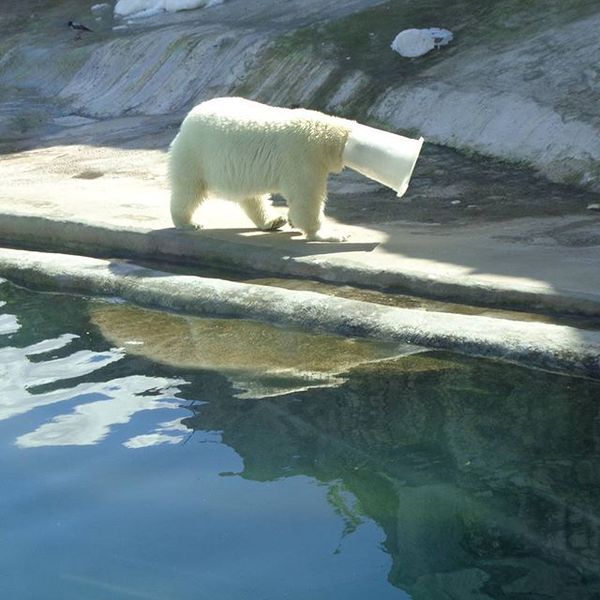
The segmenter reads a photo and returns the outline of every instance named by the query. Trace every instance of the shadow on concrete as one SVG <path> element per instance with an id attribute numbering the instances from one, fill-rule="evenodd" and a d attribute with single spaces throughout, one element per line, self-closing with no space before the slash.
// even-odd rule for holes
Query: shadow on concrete
<path id="1" fill-rule="evenodd" d="M 208 228 L 195 231 L 182 231 L 175 228 L 156 229 L 143 234 L 158 243 L 165 241 L 175 242 L 179 240 L 184 240 L 190 244 L 190 250 L 193 254 L 194 242 L 198 244 L 198 257 L 205 256 L 211 245 L 216 253 L 220 247 L 238 248 L 241 253 L 251 253 L 265 260 L 265 253 L 269 254 L 271 260 L 277 262 L 292 257 L 313 256 L 359 252 L 364 253 L 371 253 L 379 246 L 379 242 L 371 242 L 349 241 L 336 243 L 330 242 L 307 241 L 299 231 L 280 231 L 270 232 L 260 231 L 254 228 L 233 228 Z M 261 270 L 262 261 L 257 261 L 257 270 Z"/>
<path id="2" fill-rule="evenodd" d="M 266 247 L 281 259 L 290 256 L 298 257 L 358 252 L 371 253 L 379 246 L 379 242 L 361 242 L 357 241 L 333 242 L 307 241 L 299 231 L 278 231 L 272 232 L 260 231 L 254 228 L 208 228 L 194 232 L 182 232 L 187 236 L 225 239 L 236 244 Z M 183 233 L 174 228 L 155 230 L 151 234 L 178 236 Z"/>

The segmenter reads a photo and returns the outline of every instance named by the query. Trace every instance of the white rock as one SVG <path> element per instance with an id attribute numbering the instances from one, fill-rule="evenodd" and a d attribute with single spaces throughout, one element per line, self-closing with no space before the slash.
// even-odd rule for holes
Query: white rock
<path id="1" fill-rule="evenodd" d="M 118 0 L 115 6 L 114 11 L 115 16 L 126 17 L 145 17 L 154 15 L 163 12 L 174 12 L 218 5 L 223 3 L 224 0 Z"/>
<path id="2" fill-rule="evenodd" d="M 418 57 L 423 55 L 435 48 L 448 44 L 453 38 L 453 33 L 445 29 L 437 28 L 430 28 L 426 29 L 409 29 L 401 31 L 395 38 L 391 44 L 391 48 L 402 56 L 407 57 Z"/>
<path id="3" fill-rule="evenodd" d="M 101 4 L 96 4 L 92 5 L 90 11 L 91 9 L 92 14 L 96 15 L 105 12 L 109 12 L 111 9 L 111 5 L 110 5 L 106 3 L 99 3 Z"/>
<path id="4" fill-rule="evenodd" d="M 207 4 L 206 0 L 164 0 L 164 7 L 167 12 L 175 12 L 185 10 L 190 10 L 204 6 Z"/>

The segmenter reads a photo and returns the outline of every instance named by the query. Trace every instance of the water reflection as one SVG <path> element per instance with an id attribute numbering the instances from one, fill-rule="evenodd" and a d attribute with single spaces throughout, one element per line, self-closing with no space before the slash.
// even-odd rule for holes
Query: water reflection
<path id="1" fill-rule="evenodd" d="M 243 477 L 261 482 L 303 474 L 331 485 L 330 499 L 352 532 L 364 518 L 374 519 L 386 533 L 385 547 L 394 560 L 389 579 L 417 599 L 442 598 L 596 598 L 600 588 L 600 385 L 483 361 L 431 354 L 356 368 L 342 387 L 279 398 L 239 402 L 219 398 L 195 408 L 196 416 L 184 422 L 193 429 L 221 429 L 224 442 L 234 448 L 244 459 Z M 339 487 L 356 499 L 355 505 L 344 501 Z"/>
<path id="2" fill-rule="evenodd" d="M 173 384 L 178 382 L 160 377 L 133 376 L 114 380 L 108 383 L 92 384 L 85 384 L 64 390 L 59 390 L 60 400 L 70 399 L 82 403 L 76 405 L 71 413 L 57 415 L 48 423 L 42 425 L 32 432 L 18 437 L 16 443 L 22 447 L 69 445 L 88 445 L 97 443 L 106 437 L 114 425 L 128 423 L 133 415 L 141 411 L 161 409 L 174 409 L 178 407 L 174 394 L 180 391 Z M 52 401 L 57 402 L 55 394 Z"/>
<path id="3" fill-rule="evenodd" d="M 177 444 L 183 442 L 189 435 L 189 428 L 178 419 L 171 421 L 160 423 L 155 430 L 151 433 L 133 436 L 124 443 L 124 447 L 135 449 L 164 444 Z"/>
<path id="4" fill-rule="evenodd" d="M 44 386 L 47 390 L 50 384 L 56 384 L 67 378 L 76 378 L 90 374 L 106 365 L 121 359 L 123 354 L 118 351 L 99 353 L 87 351 L 80 351 L 61 358 L 50 358 L 44 361 L 33 362 L 33 356 L 65 347 L 69 342 L 70 336 L 61 337 L 23 348 L 6 347 L 0 349 L 0 420 L 9 418 L 36 408 L 68 400 L 94 392 L 93 386 L 82 384 L 73 388 L 57 389 L 41 392 L 36 391 Z"/>
<path id="5" fill-rule="evenodd" d="M 378 552 L 380 539 L 389 558 L 375 582 L 356 576 L 367 591 L 379 584 L 377 597 L 404 597 L 399 588 L 416 600 L 516 600 L 526 598 L 597 599 L 600 595 L 600 384 L 440 353 L 419 353 L 389 359 L 395 348 L 287 332 L 241 321 L 199 320 L 70 298 L 50 310 L 47 298 L 12 288 L 6 292 L 6 330 L 0 337 L 0 425 L 12 418 L 3 431 L 17 460 L 0 470 L 10 478 L 15 463 L 30 460 L 29 471 L 14 476 L 0 500 L 8 498 L 11 514 L 22 515 L 22 501 L 46 493 L 30 524 L 18 521 L 16 538 L 28 558 L 42 535 L 54 534 L 58 553 L 69 550 L 63 534 L 47 514 L 48 486 L 43 474 L 52 466 L 50 481 L 60 481 L 61 520 L 74 519 L 69 535 L 76 550 L 64 577 L 88 584 L 100 581 L 83 558 L 79 510 L 90 510 L 87 530 L 105 544 L 96 556 L 103 561 L 117 547 L 130 561 L 153 546 L 121 534 L 122 527 L 143 537 L 158 528 L 161 543 L 169 542 L 177 561 L 204 551 L 203 561 L 193 560 L 188 577 L 213 556 L 211 566 L 196 579 L 219 590 L 236 569 L 226 562 L 235 548 L 255 539 L 240 594 L 227 597 L 249 598 L 246 587 L 273 576 L 263 557 L 279 558 L 283 547 L 289 555 L 281 571 L 297 573 L 293 585 L 330 556 L 346 558 L 354 547 L 357 570 Z M 293 545 L 297 537 L 324 527 L 313 488 L 318 487 L 342 536 L 324 549 L 322 543 L 306 556 Z M 135 582 L 121 556 L 101 585 L 134 581 L 127 589 L 137 595 L 167 555 L 160 545 L 158 563 L 142 563 Z M 137 481 L 114 491 L 109 479 L 96 478 L 107 469 L 117 481 Z M 176 577 L 185 597 L 197 597 L 196 587 L 185 587 L 186 577 Z M 333 560 L 315 581 L 331 583 Z M 136 510 L 142 500 L 152 507 L 144 521 Z M 282 538 L 280 518 L 289 513 L 292 524 Z M 175 536 L 169 529 L 176 514 L 184 515 Z M 338 565 L 340 583 L 354 572 Z M 187 419 L 172 418 L 185 401 Z M 95 529 L 99 520 L 110 529 L 104 537 Z M 193 446 L 210 448 L 200 461 Z M 190 539 L 185 552 L 177 552 L 182 538 Z M 62 489 L 70 482 L 70 505 Z M 262 541 L 265 531 L 271 532 L 271 545 Z M 61 568 L 63 553 L 49 569 Z M 354 583 L 330 589 L 358 589 Z M 219 467 L 223 452 L 232 455 Z M 387 590 L 384 572 L 395 589 Z M 183 510 L 172 510 L 176 498 Z M 116 526 L 114 513 L 124 517 Z M 120 550 L 127 543 L 136 551 Z"/>
<path id="6" fill-rule="evenodd" d="M 181 369 L 206 369 L 225 374 L 237 390 L 236 396 L 242 398 L 264 398 L 312 388 L 340 385 L 345 379 L 345 372 L 356 365 L 421 351 L 418 347 L 409 345 L 387 344 L 369 341 L 283 329 L 268 324 L 251 321 L 189 317 L 142 309 L 126 305 L 96 304 L 91 311 L 91 320 L 114 345 L 126 348 L 129 353 L 143 356 L 159 363 L 175 366 Z"/>
<path id="7" fill-rule="evenodd" d="M 66 414 L 53 414 L 52 419 L 33 430 L 16 438 L 16 444 L 21 447 L 28 447 L 96 444 L 107 436 L 113 426 L 126 423 L 139 411 L 179 408 L 179 401 L 175 397 L 183 380 L 179 378 L 169 378 L 135 374 L 124 377 L 100 377 L 101 381 L 94 381 L 94 377 L 108 367 L 123 360 L 125 353 L 122 349 L 109 347 L 98 350 L 81 348 L 81 334 L 64 333 L 38 341 L 49 325 L 39 329 L 29 326 L 22 330 L 20 320 L 28 321 L 31 313 L 36 307 L 35 296 L 1 283 L 3 293 L 15 301 L 9 303 L 2 301 L 3 310 L 23 311 L 22 317 L 6 312 L 0 318 L 0 421 L 16 417 L 44 407 L 59 405 L 58 412 L 68 406 Z M 87 304 L 80 300 L 71 300 L 64 303 L 67 308 L 87 308 Z M 163 442 L 174 443 L 168 434 L 163 434 Z M 23 305 L 17 300 L 22 297 L 30 301 Z M 42 314 L 48 314 L 47 307 Z"/>

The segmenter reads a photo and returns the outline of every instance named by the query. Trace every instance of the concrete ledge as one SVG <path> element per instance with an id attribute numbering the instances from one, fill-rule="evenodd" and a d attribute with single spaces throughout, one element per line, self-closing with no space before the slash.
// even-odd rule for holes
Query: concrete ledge
<path id="1" fill-rule="evenodd" d="M 33 288 L 105 296 L 117 296 L 139 305 L 205 316 L 223 316 L 262 320 L 289 326 L 320 330 L 325 332 L 413 344 L 431 348 L 449 350 L 471 355 L 495 358 L 528 366 L 600 378 L 600 333 L 561 326 L 397 308 L 328 296 L 312 292 L 301 292 L 192 276 L 178 276 L 117 261 L 111 261 L 75 256 L 0 249 L 0 275 L 16 283 Z"/>
<path id="2" fill-rule="evenodd" d="M 351 240 L 343 244 L 307 243 L 286 232 L 269 234 L 243 229 L 207 229 L 200 232 L 182 232 L 169 228 L 145 228 L 133 225 L 123 226 L 36 215 L 0 213 L 0 238 L 5 245 L 103 257 L 108 256 L 131 257 L 178 262 L 193 266 L 216 266 L 228 269 L 316 279 L 321 281 L 390 290 L 435 299 L 495 307 L 592 316 L 600 316 L 600 289 L 593 283 L 599 280 L 598 264 L 599 248 L 553 248 L 522 246 L 496 239 L 486 228 L 443 236 L 423 226 L 396 226 L 389 232 L 346 227 L 353 233 Z M 527 222 L 515 225 L 525 231 L 533 225 Z M 509 238 L 510 227 L 504 226 Z"/>

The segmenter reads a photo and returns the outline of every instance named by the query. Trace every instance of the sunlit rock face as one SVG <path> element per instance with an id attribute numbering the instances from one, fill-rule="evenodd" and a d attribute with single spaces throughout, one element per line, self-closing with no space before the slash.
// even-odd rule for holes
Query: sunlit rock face
<path id="1" fill-rule="evenodd" d="M 269 324 L 243 320 L 207 319 L 151 311 L 130 306 L 97 304 L 92 310 L 91 319 L 110 342 L 125 348 L 127 352 L 141 355 L 153 361 L 183 368 L 215 370 L 224 373 L 238 391 L 237 397 L 257 398 L 273 396 L 307 388 L 339 385 L 346 379 L 340 374 L 357 365 L 420 351 L 415 346 L 404 346 L 282 329 Z"/>
<path id="2" fill-rule="evenodd" d="M 118 0 L 114 9 L 115 16 L 122 17 L 144 17 L 151 16 L 165 12 L 174 12 L 186 10 L 191 10 L 213 4 L 221 3 L 222 0 L 138 0 Z"/>
<path id="3" fill-rule="evenodd" d="M 467 147 L 484 154 L 499 156 L 514 162 L 526 162 L 552 181 L 581 185 L 595 191 L 600 190 L 597 95 L 598 77 L 596 65 L 599 48 L 597 32 L 600 22 L 598 10 L 591 13 L 586 3 L 557 3 L 554 26 L 525 4 L 519 7 L 520 16 L 512 12 L 516 4 L 498 3 L 499 11 L 491 19 L 496 37 L 494 44 L 477 42 L 465 32 L 459 38 L 456 52 L 446 54 L 443 59 L 424 68 L 420 80 L 410 87 L 403 81 L 393 85 L 380 96 L 371 108 L 371 116 L 392 126 L 416 129 L 430 141 L 454 147 Z"/>

